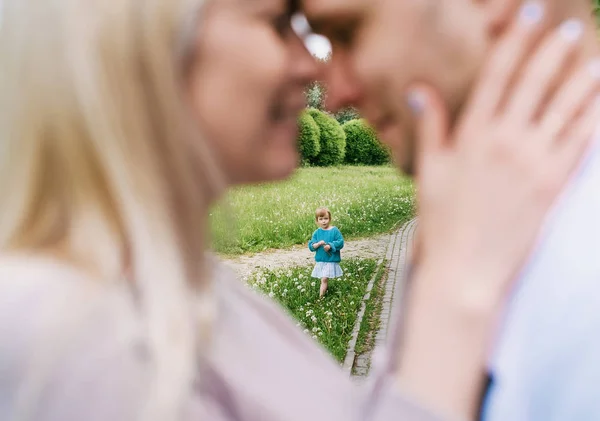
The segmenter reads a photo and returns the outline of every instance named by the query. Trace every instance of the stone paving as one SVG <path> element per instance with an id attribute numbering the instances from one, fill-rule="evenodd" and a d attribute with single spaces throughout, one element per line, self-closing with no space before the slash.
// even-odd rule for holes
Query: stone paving
<path id="1" fill-rule="evenodd" d="M 371 357 L 379 348 L 384 346 L 388 339 L 388 334 L 391 321 L 396 319 L 399 315 L 402 298 L 404 282 L 406 271 L 414 241 L 417 224 L 417 220 L 413 219 L 407 223 L 401 228 L 390 236 L 389 242 L 386 255 L 387 268 L 387 277 L 385 280 L 385 293 L 383 299 L 380 328 L 375 339 L 375 345 L 373 351 L 361 355 L 355 356 L 353 346 L 349 350 L 349 354 L 348 358 L 352 358 L 354 370 L 356 376 L 367 376 L 370 368 Z"/>

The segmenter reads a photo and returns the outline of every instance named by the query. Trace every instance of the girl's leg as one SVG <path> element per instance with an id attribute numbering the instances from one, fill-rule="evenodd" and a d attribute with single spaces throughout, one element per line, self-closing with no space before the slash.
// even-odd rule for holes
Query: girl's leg
<path id="1" fill-rule="evenodd" d="M 328 279 L 327 277 L 323 277 L 321 280 L 320 293 L 320 298 L 322 298 L 325 294 L 327 290 L 328 286 Z"/>

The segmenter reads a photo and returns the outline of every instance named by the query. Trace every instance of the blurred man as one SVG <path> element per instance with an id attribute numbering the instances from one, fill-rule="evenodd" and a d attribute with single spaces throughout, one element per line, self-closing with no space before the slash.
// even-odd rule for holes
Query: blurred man
<path id="1" fill-rule="evenodd" d="M 485 421 L 505 421 L 600 420 L 600 399 L 596 398 L 600 375 L 600 154 L 593 149 L 588 160 L 549 219 L 542 241 L 525 271 L 510 306 L 505 324 L 490 362 L 490 383 L 484 403 L 482 416 Z M 416 163 L 412 115 L 406 103 L 405 91 L 409 85 L 420 81 L 432 85 L 444 98 L 454 119 L 458 117 L 489 50 L 523 2 L 517 0 L 303 0 L 305 12 L 314 30 L 328 37 L 332 43 L 333 53 L 328 79 L 328 101 L 331 109 L 356 105 L 378 130 L 382 139 L 392 147 L 396 161 L 407 172 L 412 173 Z M 589 0 L 541 0 L 550 25 L 555 26 L 569 18 L 575 18 L 584 24 L 570 28 L 583 30 L 583 58 L 589 60 L 598 54 L 596 29 Z"/>

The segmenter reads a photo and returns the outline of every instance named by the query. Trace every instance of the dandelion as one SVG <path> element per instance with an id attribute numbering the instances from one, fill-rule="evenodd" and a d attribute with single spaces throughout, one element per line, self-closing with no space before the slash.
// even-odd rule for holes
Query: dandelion
<path id="1" fill-rule="evenodd" d="M 312 317 L 311 315 L 311 319 L 313 323 L 316 323 L 317 322 L 317 318 L 313 315 Z"/>
<path id="2" fill-rule="evenodd" d="M 302 288 L 301 284 L 300 286 L 299 284 L 297 287 L 298 290 L 301 290 Z"/>
<path id="3" fill-rule="evenodd" d="M 272 297 L 273 299 L 274 295 L 273 291 L 272 291 L 268 294 L 271 299 Z"/>
<path id="4" fill-rule="evenodd" d="M 314 333 L 316 333 L 320 330 L 316 327 L 313 327 L 312 332 Z"/>
<path id="5" fill-rule="evenodd" d="M 308 328 L 307 330 L 306 328 L 304 331 L 305 334 L 308 334 L 309 332 Z"/>
<path id="6" fill-rule="evenodd" d="M 315 282 L 312 282 L 311 285 L 313 287 L 315 287 Z"/>
<path id="7" fill-rule="evenodd" d="M 318 335 L 318 336 L 322 336 L 323 334 L 323 332 L 319 332 Z"/>
<path id="8" fill-rule="evenodd" d="M 298 278 L 301 279 L 305 278 L 304 277 L 304 275 L 303 274 L 299 274 Z"/>

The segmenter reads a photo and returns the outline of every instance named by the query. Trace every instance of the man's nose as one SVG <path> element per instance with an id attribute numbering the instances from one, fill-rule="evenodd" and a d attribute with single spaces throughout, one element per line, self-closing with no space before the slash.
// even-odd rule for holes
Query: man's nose
<path id="1" fill-rule="evenodd" d="M 326 106 L 328 110 L 335 111 L 352 106 L 358 108 L 363 97 L 363 91 L 349 64 L 349 61 L 341 57 L 335 57 L 336 51 L 330 61 L 327 65 L 325 71 L 325 78 L 327 89 Z"/>

